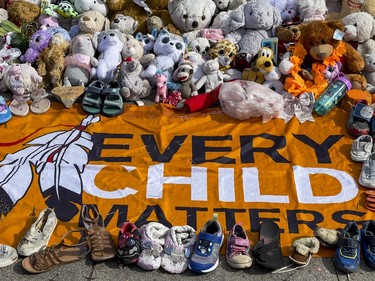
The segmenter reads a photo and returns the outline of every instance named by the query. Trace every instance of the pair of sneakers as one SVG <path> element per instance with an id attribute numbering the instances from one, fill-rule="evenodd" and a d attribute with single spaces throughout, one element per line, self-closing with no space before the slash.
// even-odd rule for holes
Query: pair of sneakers
<path id="1" fill-rule="evenodd" d="M 362 169 L 358 180 L 359 184 L 365 187 L 371 188 L 375 188 L 375 152 L 373 144 L 373 138 L 369 135 L 363 135 L 358 137 L 353 141 L 350 154 L 353 161 L 359 162 L 363 162 Z"/>
<path id="2" fill-rule="evenodd" d="M 348 222 L 341 234 L 338 242 L 338 246 L 335 253 L 334 262 L 335 266 L 342 271 L 348 273 L 355 272 L 358 268 L 360 264 L 361 248 L 362 247 L 363 254 L 365 261 L 369 267 L 375 269 L 375 220 L 368 220 L 370 221 L 365 221 L 360 231 L 355 221 Z"/>

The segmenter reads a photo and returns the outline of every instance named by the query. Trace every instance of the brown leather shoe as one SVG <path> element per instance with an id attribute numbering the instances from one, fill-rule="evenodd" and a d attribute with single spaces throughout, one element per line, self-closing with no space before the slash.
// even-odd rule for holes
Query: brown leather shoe
<path id="1" fill-rule="evenodd" d="M 105 228 L 103 222 L 99 223 L 100 216 L 98 210 L 94 205 L 91 209 L 86 205 L 82 205 L 82 216 L 84 225 L 87 233 L 88 239 L 88 243 L 91 250 L 91 256 L 93 260 L 97 262 L 111 259 L 115 257 L 117 250 L 110 233 Z M 90 209 L 92 212 L 92 218 L 90 215 Z"/>

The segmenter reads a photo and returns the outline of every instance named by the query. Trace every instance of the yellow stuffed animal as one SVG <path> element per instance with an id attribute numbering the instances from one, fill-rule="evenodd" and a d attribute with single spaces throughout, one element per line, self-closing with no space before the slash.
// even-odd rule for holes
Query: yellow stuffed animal
<path id="1" fill-rule="evenodd" d="M 262 84 L 266 81 L 264 75 L 273 71 L 274 69 L 274 60 L 273 62 L 274 54 L 271 48 L 263 47 L 259 49 L 259 50 L 252 60 L 251 65 L 251 67 L 244 70 L 243 73 L 242 79 L 256 82 L 260 84 Z"/>

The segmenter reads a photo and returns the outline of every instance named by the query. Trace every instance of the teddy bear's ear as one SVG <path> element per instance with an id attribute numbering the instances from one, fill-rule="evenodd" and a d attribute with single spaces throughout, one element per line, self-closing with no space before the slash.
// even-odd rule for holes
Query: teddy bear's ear
<path id="1" fill-rule="evenodd" d="M 333 29 L 335 30 L 337 29 L 343 31 L 344 31 L 344 27 L 345 29 L 343 22 L 340 20 L 329 20 L 331 21 L 327 21 L 327 25 Z"/>
<path id="2" fill-rule="evenodd" d="M 241 5 L 240 7 L 235 10 L 232 11 L 230 15 L 230 30 L 233 31 L 238 29 L 244 26 L 245 24 L 244 6 L 247 6 L 245 5 Z"/>

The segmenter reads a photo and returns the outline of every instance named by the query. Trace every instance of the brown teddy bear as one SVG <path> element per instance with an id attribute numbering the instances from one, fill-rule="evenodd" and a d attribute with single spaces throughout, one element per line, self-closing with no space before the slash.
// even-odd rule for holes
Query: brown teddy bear
<path id="1" fill-rule="evenodd" d="M 161 19 L 163 23 L 165 28 L 171 33 L 180 34 L 178 30 L 174 25 L 170 17 L 168 10 L 168 0 L 153 0 L 147 1 L 119 0 L 107 0 L 106 3 L 111 13 L 111 21 L 116 13 L 122 13 L 125 15 L 131 16 L 135 21 L 138 21 L 139 25 L 135 33 L 140 32 L 144 34 L 148 32 L 147 27 L 147 21 L 150 16 L 157 16 Z"/>
<path id="2" fill-rule="evenodd" d="M 8 19 L 17 25 L 20 26 L 26 23 L 29 23 L 37 20 L 40 14 L 40 7 L 37 5 L 30 2 L 25 1 L 21 0 L 15 0 L 8 6 L 7 10 L 8 14 Z"/>
<path id="3" fill-rule="evenodd" d="M 285 53 L 286 52 L 292 49 L 295 44 L 299 40 L 301 33 L 300 23 L 292 23 L 290 24 L 284 24 L 276 27 L 275 31 L 275 35 L 278 39 L 278 55 L 279 55 L 278 59 L 282 58 Z"/>
<path id="4" fill-rule="evenodd" d="M 43 50 L 38 58 L 38 65 L 37 69 L 38 73 L 43 79 L 40 84 L 41 88 L 43 88 L 50 85 L 54 87 L 61 87 L 65 68 L 64 61 L 69 51 L 70 43 L 61 35 L 57 33 L 57 34 L 53 36 L 50 42 L 48 47 Z"/>
<path id="5" fill-rule="evenodd" d="M 323 72 L 328 67 L 332 66 L 341 61 L 343 68 L 341 71 L 347 74 L 359 74 L 363 69 L 365 65 L 363 59 L 360 55 L 352 46 L 347 43 L 342 41 L 344 26 L 342 22 L 338 20 L 336 21 L 314 21 L 301 25 L 301 36 L 293 51 L 293 55 L 289 58 L 293 65 L 289 77 L 285 79 L 284 89 L 293 95 L 298 96 L 305 92 L 313 92 L 316 96 L 322 93 L 328 87 L 328 80 L 324 78 Z M 304 70 L 303 67 L 307 68 L 311 67 L 311 71 Z"/>

